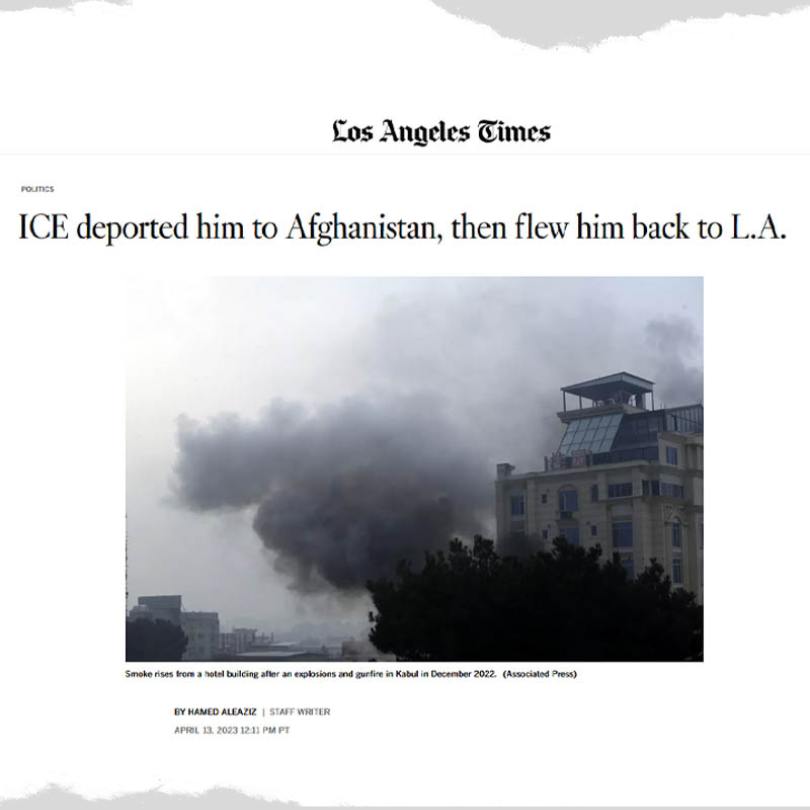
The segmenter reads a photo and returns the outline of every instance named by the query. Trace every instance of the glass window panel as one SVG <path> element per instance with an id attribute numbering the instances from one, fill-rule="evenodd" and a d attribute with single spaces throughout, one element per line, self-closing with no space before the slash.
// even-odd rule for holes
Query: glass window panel
<path id="1" fill-rule="evenodd" d="M 561 440 L 559 448 L 560 453 L 567 455 L 582 451 L 594 453 L 609 451 L 613 443 L 622 415 L 617 413 L 609 416 L 592 417 L 572 422 L 566 427 L 566 431 Z"/>
<path id="2" fill-rule="evenodd" d="M 612 532 L 613 546 L 617 548 L 628 548 L 633 546 L 633 530 L 631 521 L 619 521 L 612 524 Z"/>
<path id="3" fill-rule="evenodd" d="M 681 526 L 680 522 L 677 521 L 672 524 L 672 544 L 674 548 L 682 548 L 682 539 Z"/>

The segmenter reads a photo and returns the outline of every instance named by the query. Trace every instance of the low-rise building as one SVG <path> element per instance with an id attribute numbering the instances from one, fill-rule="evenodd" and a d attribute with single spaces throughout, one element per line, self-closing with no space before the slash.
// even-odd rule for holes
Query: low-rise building
<path id="1" fill-rule="evenodd" d="M 183 658 L 188 661 L 198 661 L 213 660 L 217 655 L 219 647 L 219 617 L 217 612 L 185 611 L 181 613 L 181 626 L 188 639 L 188 643 Z"/>
<path id="2" fill-rule="evenodd" d="M 181 624 L 182 599 L 180 595 L 158 595 L 154 596 L 139 596 L 137 607 L 130 612 L 130 618 L 137 617 L 165 620 L 177 625 Z"/>
<path id="3" fill-rule="evenodd" d="M 182 629 L 188 640 L 183 660 L 213 660 L 217 655 L 220 644 L 219 621 L 218 612 L 183 611 L 182 606 L 182 597 L 178 595 L 139 596 L 138 603 L 128 612 L 128 622 L 140 619 L 168 621 Z"/>
<path id="4" fill-rule="evenodd" d="M 222 655 L 234 655 L 243 653 L 251 649 L 261 638 L 258 634 L 258 630 L 254 628 L 234 628 L 229 632 L 221 632 L 219 639 L 219 653 Z"/>

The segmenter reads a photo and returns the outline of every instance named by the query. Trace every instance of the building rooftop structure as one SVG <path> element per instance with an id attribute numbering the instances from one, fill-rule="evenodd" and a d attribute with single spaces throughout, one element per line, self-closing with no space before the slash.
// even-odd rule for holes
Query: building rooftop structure
<path id="1" fill-rule="evenodd" d="M 610 375 L 563 387 L 563 410 L 557 414 L 566 428 L 556 451 L 544 458 L 544 471 L 550 471 L 575 467 L 602 465 L 625 461 L 658 459 L 658 437 L 665 432 L 703 434 L 703 405 L 699 404 L 670 408 L 655 409 L 653 382 L 625 372 Z M 578 397 L 578 408 L 568 409 L 567 394 Z M 503 470 L 507 465 L 499 465 L 499 475 Z M 590 404 L 583 403 L 583 398 L 590 400 Z"/>
<path id="2" fill-rule="evenodd" d="M 594 405 L 630 404 L 634 401 L 637 407 L 646 408 L 645 399 L 647 393 L 651 394 L 651 406 L 654 410 L 654 402 L 652 398 L 654 382 L 642 378 L 625 372 L 605 376 L 568 386 L 562 387 L 564 411 L 566 410 L 566 394 L 578 396 L 582 407 L 582 398 L 590 399 Z"/>

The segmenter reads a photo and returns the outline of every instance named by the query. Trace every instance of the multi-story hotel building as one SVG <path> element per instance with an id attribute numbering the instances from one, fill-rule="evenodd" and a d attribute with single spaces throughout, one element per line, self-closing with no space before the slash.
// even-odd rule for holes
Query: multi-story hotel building
<path id="1" fill-rule="evenodd" d="M 655 410 L 653 382 L 622 372 L 562 388 L 563 410 L 557 413 L 565 429 L 556 452 L 545 458 L 543 471 L 519 473 L 508 462 L 497 466 L 496 495 L 497 541 L 503 551 L 550 549 L 553 538 L 563 536 L 571 543 L 587 546 L 600 545 L 607 559 L 616 553 L 631 577 L 637 575 L 654 559 L 662 565 L 675 587 L 687 588 L 703 602 L 703 406 L 699 404 Z M 576 407 L 570 408 L 570 398 L 574 396 Z"/>

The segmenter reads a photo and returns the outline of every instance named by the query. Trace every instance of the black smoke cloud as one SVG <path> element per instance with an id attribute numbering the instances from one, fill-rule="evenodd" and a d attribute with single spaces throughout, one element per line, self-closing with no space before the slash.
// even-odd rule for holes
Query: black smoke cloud
<path id="1" fill-rule="evenodd" d="M 462 436 L 434 397 L 401 397 L 394 399 L 352 399 L 313 410 L 277 400 L 254 422 L 232 415 L 221 415 L 203 426 L 182 416 L 178 423 L 178 458 L 175 469 L 175 491 L 182 503 L 196 510 L 236 509 L 257 506 L 253 527 L 267 548 L 276 553 L 276 567 L 292 577 L 294 586 L 307 592 L 330 585 L 343 590 L 360 590 L 368 579 L 391 574 L 398 560 L 422 561 L 425 550 L 444 548 L 454 534 L 469 536 L 481 529 L 480 517 L 491 507 L 490 471 L 468 437 Z"/>
<path id="2" fill-rule="evenodd" d="M 538 279 L 433 281 L 404 295 L 381 297 L 376 316 L 352 331 L 351 364 L 345 363 L 346 350 L 335 349 L 334 366 L 323 370 L 338 379 L 345 370 L 349 390 L 360 384 L 365 395 L 311 408 L 278 400 L 255 420 L 224 414 L 202 424 L 180 419 L 174 489 L 181 503 L 199 511 L 254 508 L 254 529 L 275 558 L 275 565 L 301 591 L 335 586 L 345 592 L 362 589 L 367 579 L 390 574 L 400 558 L 420 563 L 425 550 L 443 548 L 452 536 L 492 532 L 494 463 L 508 460 L 521 472 L 543 468 L 543 456 L 556 450 L 562 430 L 558 418 L 561 386 L 623 370 L 656 381 L 656 405 L 686 405 L 701 400 L 702 374 L 699 286 L 671 309 L 646 317 L 642 309 L 628 310 L 626 300 L 647 299 L 660 283 L 657 279 Z"/>

